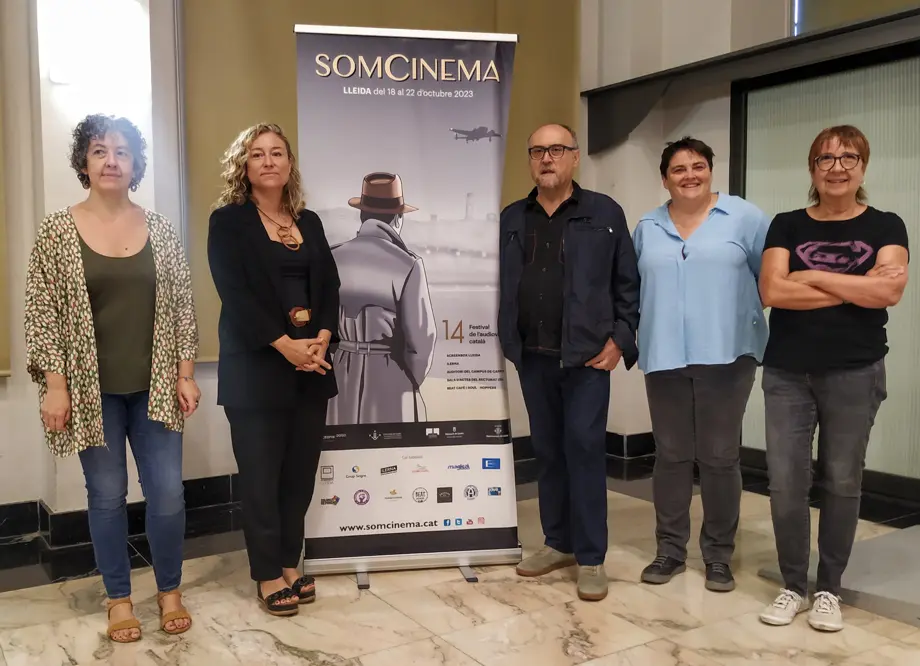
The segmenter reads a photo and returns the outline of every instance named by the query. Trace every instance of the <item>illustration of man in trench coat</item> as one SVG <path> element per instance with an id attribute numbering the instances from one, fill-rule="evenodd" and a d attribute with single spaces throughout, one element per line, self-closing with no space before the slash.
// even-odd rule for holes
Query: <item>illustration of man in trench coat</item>
<path id="1" fill-rule="evenodd" d="M 349 205 L 361 211 L 361 225 L 356 237 L 332 249 L 341 281 L 338 331 L 340 342 L 334 356 L 334 364 L 339 393 L 329 404 L 327 425 L 339 425 L 426 421 L 426 409 L 419 390 L 431 367 L 434 355 L 436 328 L 424 265 L 420 257 L 408 249 L 400 234 L 405 214 L 419 209 L 404 203 L 401 179 L 396 174 L 377 172 L 364 176 L 361 196 L 350 199 Z"/>

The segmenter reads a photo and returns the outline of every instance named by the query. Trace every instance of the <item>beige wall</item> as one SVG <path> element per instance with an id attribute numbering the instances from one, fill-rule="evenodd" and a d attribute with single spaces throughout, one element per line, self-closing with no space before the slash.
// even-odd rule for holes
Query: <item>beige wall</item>
<path id="1" fill-rule="evenodd" d="M 789 6 L 786 0 L 700 0 L 694 3 L 673 3 L 668 0 L 582 0 L 581 29 L 581 85 L 587 90 L 783 38 L 789 34 Z M 667 95 L 622 145 L 592 156 L 582 155 L 582 185 L 611 195 L 623 206 L 632 229 L 642 214 L 666 201 L 658 173 L 658 165 L 665 142 L 690 133 L 710 144 L 715 151 L 714 188 L 728 191 L 730 87 L 722 85 L 681 96 Z M 614 372 L 607 430 L 625 435 L 651 431 L 642 373 L 636 369 L 627 372 L 621 367 Z M 585 131 L 586 115 L 583 107 L 581 130 Z"/>
<path id="2" fill-rule="evenodd" d="M 920 1 L 916 0 L 799 0 L 799 33 L 830 28 L 850 23 L 869 19 L 906 10 L 920 8 Z"/>

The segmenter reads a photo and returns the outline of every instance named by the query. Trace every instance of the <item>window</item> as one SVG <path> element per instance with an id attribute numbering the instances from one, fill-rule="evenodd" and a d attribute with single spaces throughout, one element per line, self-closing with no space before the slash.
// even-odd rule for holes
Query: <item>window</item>
<path id="1" fill-rule="evenodd" d="M 871 206 L 898 213 L 908 225 L 912 257 L 918 256 L 920 230 L 914 222 L 920 218 L 920 200 L 917 196 L 917 184 L 920 180 L 920 58 L 914 57 L 884 62 L 875 54 L 877 64 L 754 90 L 747 92 L 746 150 L 744 169 L 744 196 L 770 214 L 806 206 L 810 180 L 807 168 L 807 152 L 814 137 L 825 127 L 846 123 L 858 126 L 867 136 L 872 147 L 865 185 Z M 920 362 L 920 337 L 915 335 L 916 322 L 920 320 L 920 291 L 916 270 L 900 304 L 889 310 L 888 336 L 890 351 L 887 363 L 888 399 L 883 404 L 874 427 L 867 457 L 867 469 L 904 476 L 920 478 L 920 448 L 913 443 L 920 441 L 920 383 L 914 378 Z M 758 380 L 750 399 L 743 428 L 743 446 L 764 449 L 764 403 Z"/>

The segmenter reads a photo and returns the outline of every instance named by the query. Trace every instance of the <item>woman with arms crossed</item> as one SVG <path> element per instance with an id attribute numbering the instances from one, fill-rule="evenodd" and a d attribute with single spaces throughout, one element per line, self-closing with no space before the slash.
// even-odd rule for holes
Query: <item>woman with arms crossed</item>
<path id="1" fill-rule="evenodd" d="M 126 438 L 130 443 L 146 502 L 146 532 L 151 549 L 161 611 L 161 628 L 170 635 L 185 632 L 192 623 L 178 593 L 182 570 L 185 512 L 182 476 L 182 433 L 184 420 L 195 412 L 201 395 L 194 379 L 194 361 L 198 352 L 198 335 L 189 271 L 184 252 L 169 220 L 132 202 L 129 195 L 143 179 L 146 167 L 145 143 L 138 129 L 127 119 L 92 114 L 74 128 L 71 164 L 89 196 L 82 202 L 48 215 L 41 224 L 28 266 L 25 318 L 28 369 L 40 388 L 41 414 L 50 450 L 61 457 L 78 453 L 86 480 L 90 532 L 96 560 L 108 596 L 109 638 L 122 643 L 140 639 L 140 624 L 133 615 L 128 547 Z"/>
<path id="2" fill-rule="evenodd" d="M 868 139 L 854 126 L 838 126 L 823 130 L 814 140 L 807 159 L 812 181 L 810 207 L 775 216 L 767 235 L 759 288 L 765 305 L 772 307 L 762 383 L 765 397 L 766 446 L 773 525 L 784 589 L 760 617 L 768 625 L 786 625 L 809 606 L 806 587 L 810 553 L 809 491 L 812 484 L 812 442 L 817 427 L 823 497 L 819 527 L 819 560 L 816 595 L 808 620 L 816 630 L 837 631 L 843 628 L 839 599 L 841 580 L 849 559 L 858 522 L 863 468 L 870 434 L 878 409 L 886 397 L 885 372 L 887 307 L 898 304 L 907 282 L 908 240 L 905 224 L 898 215 L 868 206 L 863 184 L 870 153 Z"/>
<path id="3" fill-rule="evenodd" d="M 304 543 L 304 521 L 313 493 L 329 399 L 338 394 L 335 377 L 325 356 L 337 323 L 339 304 L 339 277 L 319 216 L 305 208 L 300 175 L 288 139 L 276 124 L 258 124 L 243 131 L 226 151 L 223 162 L 225 186 L 210 220 L 208 251 L 211 273 L 222 303 L 219 324 L 220 345 L 218 403 L 225 407 L 240 478 L 244 532 L 257 598 L 272 615 L 294 615 L 299 604 L 315 600 L 314 579 L 297 572 Z"/>

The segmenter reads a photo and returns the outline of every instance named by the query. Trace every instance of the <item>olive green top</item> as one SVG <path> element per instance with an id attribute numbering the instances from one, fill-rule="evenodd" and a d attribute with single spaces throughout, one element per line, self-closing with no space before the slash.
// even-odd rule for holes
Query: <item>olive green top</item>
<path id="1" fill-rule="evenodd" d="M 149 239 L 140 252 L 128 257 L 110 257 L 96 253 L 80 237 L 80 246 L 87 290 L 91 307 L 98 358 L 100 391 L 109 394 L 126 394 L 145 391 L 150 389 L 156 300 L 156 272 L 151 245 Z"/>

